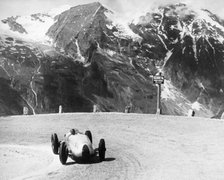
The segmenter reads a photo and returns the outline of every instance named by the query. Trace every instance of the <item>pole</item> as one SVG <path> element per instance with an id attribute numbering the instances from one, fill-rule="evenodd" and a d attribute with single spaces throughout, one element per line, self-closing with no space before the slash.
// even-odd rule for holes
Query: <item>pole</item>
<path id="1" fill-rule="evenodd" d="M 157 108 L 156 113 L 157 115 L 161 114 L 161 84 L 165 83 L 164 82 L 164 75 L 163 77 L 161 71 L 160 73 L 154 76 L 153 77 L 153 83 L 156 84 L 157 84 Z"/>
<path id="2" fill-rule="evenodd" d="M 63 113 L 62 112 L 62 105 L 59 105 L 59 114 Z"/>
<path id="3" fill-rule="evenodd" d="M 161 114 L 161 106 L 160 108 L 161 104 L 160 100 L 161 98 L 161 85 L 159 82 L 157 90 L 157 114 Z"/>

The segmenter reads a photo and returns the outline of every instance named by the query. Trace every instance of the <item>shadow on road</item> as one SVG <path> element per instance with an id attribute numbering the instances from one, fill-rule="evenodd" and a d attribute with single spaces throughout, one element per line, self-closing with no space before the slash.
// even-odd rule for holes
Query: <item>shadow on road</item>
<path id="1" fill-rule="evenodd" d="M 105 161 L 108 162 L 116 160 L 115 158 L 111 157 L 109 158 L 105 158 L 104 162 Z"/>
<path id="2" fill-rule="evenodd" d="M 86 161 L 82 160 L 78 160 L 71 162 L 67 162 L 66 164 L 67 166 L 77 164 L 95 164 L 100 163 L 105 161 L 106 162 L 110 162 L 116 160 L 116 158 L 111 157 L 105 158 L 105 160 L 104 161 L 100 161 L 99 157 L 95 157 L 87 161 L 86 159 Z"/>

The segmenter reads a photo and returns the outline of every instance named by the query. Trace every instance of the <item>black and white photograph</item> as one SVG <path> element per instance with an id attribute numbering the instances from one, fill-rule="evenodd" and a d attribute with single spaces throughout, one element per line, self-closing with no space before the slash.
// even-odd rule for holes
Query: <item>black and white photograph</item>
<path id="1" fill-rule="evenodd" d="M 0 180 L 142 180 L 224 180 L 224 0 L 78 0 L 0 0 Z"/>

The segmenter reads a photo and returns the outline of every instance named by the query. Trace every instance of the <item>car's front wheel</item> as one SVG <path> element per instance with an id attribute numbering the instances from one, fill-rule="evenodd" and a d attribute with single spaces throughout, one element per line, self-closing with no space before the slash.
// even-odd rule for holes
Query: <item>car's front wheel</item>
<path id="1" fill-rule="evenodd" d="M 52 150 L 54 154 L 58 154 L 58 149 L 60 145 L 57 134 L 55 133 L 54 132 L 51 136 L 51 142 Z"/>
<path id="2" fill-rule="evenodd" d="M 87 130 L 85 133 L 86 137 L 87 135 L 89 139 L 92 144 L 92 136 L 91 131 Z"/>
<path id="3" fill-rule="evenodd" d="M 105 155 L 106 149 L 105 140 L 103 139 L 101 139 L 99 143 L 99 147 L 98 148 L 99 152 L 99 156 L 100 160 L 101 161 L 105 160 Z"/>
<path id="4" fill-rule="evenodd" d="M 67 146 L 65 142 L 62 142 L 59 149 L 59 157 L 60 161 L 63 165 L 67 163 L 66 162 L 68 157 L 68 151 Z"/>

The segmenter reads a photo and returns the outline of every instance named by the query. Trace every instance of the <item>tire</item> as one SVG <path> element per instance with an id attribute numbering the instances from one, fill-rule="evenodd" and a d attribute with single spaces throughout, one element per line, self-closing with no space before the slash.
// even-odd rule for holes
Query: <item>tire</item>
<path id="1" fill-rule="evenodd" d="M 105 160 L 105 154 L 106 150 L 105 141 L 104 139 L 101 139 L 99 143 L 99 147 L 98 148 L 99 152 L 99 156 L 100 160 L 101 161 Z"/>
<path id="2" fill-rule="evenodd" d="M 51 135 L 51 142 L 52 150 L 54 154 L 58 154 L 58 150 L 60 145 L 57 134 L 55 133 Z"/>
<path id="3" fill-rule="evenodd" d="M 87 145 L 84 145 L 82 149 L 82 157 L 85 161 L 86 160 L 90 157 L 90 153 L 89 149 Z"/>
<path id="4" fill-rule="evenodd" d="M 86 137 L 87 135 L 89 139 L 92 144 L 92 136 L 91 131 L 87 130 L 85 133 Z"/>
<path id="5" fill-rule="evenodd" d="M 60 162 L 64 165 L 65 165 L 68 157 L 68 150 L 65 142 L 62 142 L 59 149 L 59 156 Z"/>

